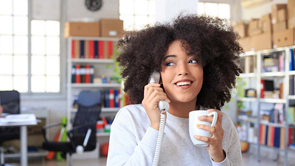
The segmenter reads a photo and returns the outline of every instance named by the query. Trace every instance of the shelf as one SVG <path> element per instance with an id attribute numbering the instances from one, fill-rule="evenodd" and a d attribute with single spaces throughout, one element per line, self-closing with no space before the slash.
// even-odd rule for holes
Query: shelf
<path id="1" fill-rule="evenodd" d="M 110 136 L 110 133 L 96 133 L 96 136 L 99 137 L 105 137 Z"/>
<path id="2" fill-rule="evenodd" d="M 240 54 L 240 57 L 253 56 L 255 56 L 257 53 L 254 51 L 250 51 Z"/>
<path id="3" fill-rule="evenodd" d="M 289 99 L 291 100 L 295 100 L 295 95 L 289 95 L 288 98 Z"/>
<path id="4" fill-rule="evenodd" d="M 260 52 L 262 54 L 267 54 L 275 52 L 285 51 L 286 49 L 286 47 L 278 47 L 280 48 L 269 49 L 257 51 L 258 52 Z"/>
<path id="5" fill-rule="evenodd" d="M 266 77 L 279 76 L 285 76 L 285 72 L 263 72 L 265 73 L 261 73 L 261 77 Z"/>
<path id="6" fill-rule="evenodd" d="M 244 78 L 252 77 L 256 77 L 257 76 L 256 73 L 242 73 L 242 75 L 241 73 L 239 77 Z"/>
<path id="7" fill-rule="evenodd" d="M 244 118 L 242 116 L 238 116 L 238 120 L 241 121 L 254 123 L 258 123 L 258 119 L 254 117 Z"/>
<path id="8" fill-rule="evenodd" d="M 238 97 L 237 100 L 241 101 L 250 102 L 255 102 L 259 100 L 256 98 L 242 98 Z"/>
<path id="9" fill-rule="evenodd" d="M 87 37 L 81 36 L 83 37 L 69 37 L 68 41 L 69 39 L 69 41 L 72 40 L 97 40 L 112 41 L 119 41 L 120 38 L 116 38 L 106 37 Z"/>
<path id="10" fill-rule="evenodd" d="M 73 63 L 96 63 L 109 64 L 107 63 L 113 64 L 114 62 L 114 60 L 112 59 L 70 59 L 69 61 Z"/>
<path id="11" fill-rule="evenodd" d="M 267 126 L 281 127 L 286 127 L 286 124 L 281 124 L 266 122 L 260 122 L 260 124 L 269 125 Z"/>
<path id="12" fill-rule="evenodd" d="M 118 112 L 120 109 L 121 108 L 101 108 L 101 112 Z M 77 109 L 72 109 L 71 111 L 72 113 L 76 113 L 77 111 Z"/>
<path id="13" fill-rule="evenodd" d="M 43 157 L 47 155 L 48 153 L 48 151 L 42 150 L 38 151 L 40 152 L 30 152 L 26 153 L 28 154 L 28 157 Z M 13 154 L 4 154 L 4 157 L 7 158 L 19 158 L 21 156 L 20 153 L 15 153 Z"/>
<path id="14" fill-rule="evenodd" d="M 295 75 L 295 71 L 289 71 L 289 75 Z"/>
<path id="15" fill-rule="evenodd" d="M 261 102 L 266 103 L 286 103 L 286 100 L 282 99 L 271 99 L 263 98 L 265 99 L 260 99 Z"/>
<path id="16" fill-rule="evenodd" d="M 120 88 L 121 86 L 121 84 L 120 83 L 116 83 L 102 84 L 96 84 L 84 83 L 76 84 L 78 83 L 73 83 L 72 82 L 71 87 L 76 88 Z"/>

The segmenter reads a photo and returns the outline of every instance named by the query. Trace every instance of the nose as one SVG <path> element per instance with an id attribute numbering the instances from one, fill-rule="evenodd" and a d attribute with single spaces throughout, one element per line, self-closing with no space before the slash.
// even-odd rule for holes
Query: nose
<path id="1" fill-rule="evenodd" d="M 188 75 L 189 72 L 188 71 L 187 65 L 185 64 L 181 64 L 183 65 L 179 65 L 178 72 L 179 70 L 178 75 L 179 76 L 183 75 L 182 76 Z"/>

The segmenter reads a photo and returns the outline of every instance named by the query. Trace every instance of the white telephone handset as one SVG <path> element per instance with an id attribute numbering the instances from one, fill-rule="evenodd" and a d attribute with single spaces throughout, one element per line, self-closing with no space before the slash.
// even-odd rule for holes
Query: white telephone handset
<path id="1" fill-rule="evenodd" d="M 159 101 L 158 106 L 161 112 L 160 124 L 159 128 L 159 132 L 158 136 L 156 149 L 153 162 L 153 166 L 157 166 L 158 164 L 160 154 L 160 150 L 163 137 L 164 128 L 165 124 L 165 112 L 168 111 L 170 106 L 169 106 L 168 102 L 164 101 Z M 150 83 L 154 83 L 152 82 L 160 83 L 160 73 L 155 71 L 154 71 L 150 78 L 149 84 Z"/>

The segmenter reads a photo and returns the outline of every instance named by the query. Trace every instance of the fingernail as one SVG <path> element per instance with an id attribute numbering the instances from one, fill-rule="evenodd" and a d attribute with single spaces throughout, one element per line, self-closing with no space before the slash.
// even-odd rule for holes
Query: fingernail
<path id="1" fill-rule="evenodd" d="M 195 136 L 197 135 L 193 136 L 197 139 L 200 139 L 200 136 Z"/>
<path id="2" fill-rule="evenodd" d="M 199 120 L 201 120 L 205 117 L 201 116 L 197 118 L 201 119 Z"/>
<path id="3" fill-rule="evenodd" d="M 200 124 L 197 124 L 198 129 L 200 126 Z"/>

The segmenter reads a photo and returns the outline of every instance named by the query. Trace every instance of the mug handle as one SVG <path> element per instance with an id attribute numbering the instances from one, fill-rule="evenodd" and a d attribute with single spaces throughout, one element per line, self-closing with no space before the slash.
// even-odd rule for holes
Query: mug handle
<path id="1" fill-rule="evenodd" d="M 213 114 L 213 120 L 211 125 L 212 127 L 216 125 L 218 115 L 217 112 L 212 112 L 207 115 L 208 116 L 212 116 Z"/>

